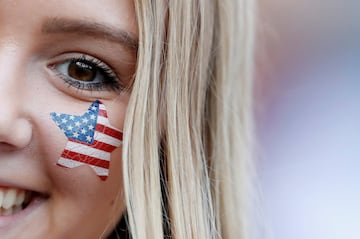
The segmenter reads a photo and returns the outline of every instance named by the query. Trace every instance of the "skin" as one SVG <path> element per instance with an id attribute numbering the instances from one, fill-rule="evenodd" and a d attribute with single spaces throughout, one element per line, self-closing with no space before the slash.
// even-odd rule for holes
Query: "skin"
<path id="1" fill-rule="evenodd" d="M 119 220 L 125 208 L 122 187 L 121 146 L 111 154 L 110 173 L 107 181 L 101 181 L 90 167 L 83 166 L 72 169 L 60 168 L 56 163 L 68 140 L 50 118 L 50 112 L 55 112 L 82 115 L 96 98 L 101 100 L 107 108 L 110 124 L 119 129 L 123 129 L 125 114 L 130 95 L 129 91 L 107 89 L 95 90 L 79 89 L 66 83 L 52 67 L 67 61 L 70 57 L 89 56 L 104 62 L 115 72 L 121 86 L 127 86 L 135 70 L 136 53 L 120 41 L 103 37 L 71 32 L 44 32 L 44 25 L 49 18 L 78 20 L 110 26 L 125 32 L 136 40 L 138 32 L 133 3 L 129 0 L 89 0 L 85 2 L 72 0 L 63 1 L 53 0 L 1 0 L 0 5 L 0 181 L 0 186 L 20 188 L 40 192 L 48 196 L 27 214 L 16 217 L 8 223 L 3 223 L 0 216 L 0 238 L 60 238 L 105 238 L 111 231 L 114 223 Z"/>

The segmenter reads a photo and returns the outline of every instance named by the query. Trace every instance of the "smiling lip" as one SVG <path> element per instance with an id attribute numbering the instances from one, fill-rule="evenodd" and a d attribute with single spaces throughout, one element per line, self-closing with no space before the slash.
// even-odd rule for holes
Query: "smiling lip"
<path id="1" fill-rule="evenodd" d="M 48 197 L 43 194 L 36 192 L 28 190 L 16 188 L 0 186 L 0 228 L 3 228 L 23 218 L 29 214 L 33 211 L 45 201 Z"/>

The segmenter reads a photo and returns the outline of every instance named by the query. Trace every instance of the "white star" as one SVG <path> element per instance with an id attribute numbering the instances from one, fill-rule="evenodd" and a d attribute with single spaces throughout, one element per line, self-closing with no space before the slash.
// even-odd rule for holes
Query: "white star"
<path id="1" fill-rule="evenodd" d="M 91 130 L 95 129 L 94 128 L 94 126 L 92 125 L 88 125 L 88 129 Z"/>
<path id="2" fill-rule="evenodd" d="M 97 111 L 97 107 L 93 106 L 92 105 L 91 110 L 95 111 L 96 109 Z"/>
<path id="3" fill-rule="evenodd" d="M 73 135 L 74 138 L 78 138 L 79 136 L 80 135 L 76 132 L 74 132 Z"/>
<path id="4" fill-rule="evenodd" d="M 91 136 L 86 136 L 86 140 L 89 142 L 91 142 L 92 138 Z"/>
<path id="5" fill-rule="evenodd" d="M 83 118 L 82 121 L 84 123 L 88 123 L 88 119 L 87 118 Z"/>
<path id="6" fill-rule="evenodd" d="M 64 119 L 61 119 L 62 123 L 65 123 L 66 124 L 68 120 L 66 118 L 62 118 Z"/>
<path id="7" fill-rule="evenodd" d="M 75 124 L 75 126 L 79 127 L 81 124 L 79 121 L 76 121 Z"/>
<path id="8" fill-rule="evenodd" d="M 81 128 L 81 133 L 84 134 L 87 132 L 84 128 L 82 130 Z"/>
<path id="9" fill-rule="evenodd" d="M 71 120 L 74 120 L 75 117 L 72 115 L 68 118 Z"/>
<path id="10" fill-rule="evenodd" d="M 70 125 L 66 128 L 69 130 L 73 130 L 73 126 Z"/>
<path id="11" fill-rule="evenodd" d="M 91 120 L 95 120 L 96 118 L 94 114 L 93 113 L 90 117 Z"/>

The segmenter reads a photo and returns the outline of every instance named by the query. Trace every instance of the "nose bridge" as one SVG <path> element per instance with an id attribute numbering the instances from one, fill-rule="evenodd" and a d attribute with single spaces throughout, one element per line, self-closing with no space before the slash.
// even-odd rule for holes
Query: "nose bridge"
<path id="1" fill-rule="evenodd" d="M 15 43 L 6 43 L 2 41 L 0 44 L 0 101 L 1 105 L 0 110 L 0 122 L 5 120 L 9 120 L 9 118 L 15 117 L 19 105 L 21 100 L 22 90 L 24 84 L 20 80 L 21 68 L 19 64 L 21 57 Z"/>
<path id="2" fill-rule="evenodd" d="M 20 44 L 18 43 L 13 39 L 1 39 L 2 37 L 0 34 L 0 76 L 1 76 L 0 80 L 3 84 L 5 78 L 10 78 L 16 74 L 20 72 L 18 68 L 22 62 L 24 57 L 21 55 L 25 55 L 22 52 Z M 6 81 L 9 83 L 13 82 L 14 84 L 14 80 L 10 81 Z"/>
<path id="3" fill-rule="evenodd" d="M 24 74 L 24 69 L 25 69 L 19 47 L 14 42 L 8 42 L 0 41 L 0 144 L 7 144 L 18 147 L 22 147 L 28 144 L 28 142 L 31 137 L 31 126 L 25 114 L 23 104 L 24 106 L 24 94 L 25 82 L 21 79 Z"/>

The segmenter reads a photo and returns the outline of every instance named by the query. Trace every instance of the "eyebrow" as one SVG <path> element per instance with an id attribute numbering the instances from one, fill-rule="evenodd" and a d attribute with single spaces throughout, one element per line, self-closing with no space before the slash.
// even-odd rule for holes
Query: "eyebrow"
<path id="1" fill-rule="evenodd" d="M 89 36 L 89 37 L 100 38 L 114 42 L 122 45 L 132 52 L 137 51 L 138 47 L 138 41 L 137 37 L 133 34 L 129 32 L 107 24 L 87 21 L 62 18 L 47 18 L 41 28 L 41 32 L 49 34 L 54 33 L 70 33 Z"/>

